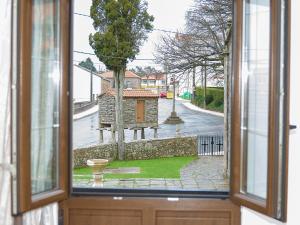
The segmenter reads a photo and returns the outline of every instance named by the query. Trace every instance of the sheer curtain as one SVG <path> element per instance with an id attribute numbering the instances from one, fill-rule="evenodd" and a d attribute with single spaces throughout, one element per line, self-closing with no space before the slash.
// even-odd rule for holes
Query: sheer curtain
<path id="1" fill-rule="evenodd" d="M 59 103 L 61 71 L 60 56 L 60 49 L 59 0 L 33 0 L 33 12 L 32 49 L 32 55 L 31 100 L 31 166 L 32 188 L 32 193 L 36 194 L 51 190 L 58 186 L 58 175 L 56 170 L 58 163 L 58 156 L 57 152 L 59 147 Z"/>
<path id="2" fill-rule="evenodd" d="M 12 4 L 11 0 L 1 0 L 0 3 L 0 63 L 0 133 L 0 224 L 9 225 L 13 225 L 13 220 L 11 216 L 11 185 L 10 181 L 11 177 L 10 168 L 10 158 L 11 150 L 10 145 L 11 141 L 10 130 L 10 118 L 11 114 L 10 105 L 10 66 L 11 48 L 10 50 L 11 42 L 11 8 Z"/>

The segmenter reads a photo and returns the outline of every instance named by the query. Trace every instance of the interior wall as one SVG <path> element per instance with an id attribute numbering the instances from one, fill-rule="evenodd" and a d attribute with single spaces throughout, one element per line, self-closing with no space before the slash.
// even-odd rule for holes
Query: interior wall
<path id="1" fill-rule="evenodd" d="M 299 100 L 300 92 L 299 86 L 300 82 L 299 70 L 300 34 L 300 25 L 299 27 L 300 16 L 299 12 L 300 6 L 300 0 L 291 0 L 291 21 L 291 28 L 291 70 L 290 93 L 291 97 L 290 102 L 290 116 L 291 124 L 297 125 L 297 129 L 290 132 L 290 136 L 289 157 L 289 172 L 288 195 L 288 214 L 287 223 L 283 223 L 269 218 L 246 208 L 242 208 L 242 225 L 281 225 L 285 224 L 290 225 L 295 225 L 299 224 L 299 201 L 300 179 L 300 163 L 299 165 L 300 153 L 299 149 L 300 143 L 300 104 Z"/>
<path id="2" fill-rule="evenodd" d="M 0 225 L 10 225 L 14 224 L 14 219 L 11 212 L 11 203 L 12 205 L 10 185 L 11 172 L 15 170 L 15 166 L 10 165 L 11 146 L 11 136 L 10 132 L 11 118 L 11 105 L 10 100 L 11 94 L 10 81 L 11 59 L 11 28 L 12 22 L 11 18 L 12 8 L 15 10 L 16 6 L 12 0 L 1 0 L 0 3 L 0 63 L 0 135 Z M 24 215 L 22 225 L 57 225 L 58 221 L 58 204 L 53 204 L 48 206 L 29 212 Z"/>

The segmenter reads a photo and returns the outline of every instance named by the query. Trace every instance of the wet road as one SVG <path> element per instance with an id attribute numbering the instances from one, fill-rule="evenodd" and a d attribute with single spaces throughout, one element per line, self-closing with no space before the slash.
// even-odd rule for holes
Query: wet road
<path id="1" fill-rule="evenodd" d="M 185 123 L 178 125 L 168 125 L 163 123 L 167 118 L 172 110 L 172 100 L 163 99 L 159 99 L 159 124 L 158 137 L 173 137 L 177 135 L 223 135 L 224 123 L 223 118 L 216 116 L 191 110 L 184 106 L 181 101 L 176 101 L 176 111 L 177 113 Z M 73 149 L 80 148 L 95 145 L 99 143 L 98 118 L 98 114 L 96 113 L 89 116 L 80 119 L 73 122 Z M 125 140 L 128 141 L 133 140 L 133 130 L 125 130 Z M 104 142 L 109 142 L 111 139 L 111 135 L 109 131 L 104 131 Z M 153 130 L 149 129 L 146 129 L 145 132 L 146 139 L 153 138 Z M 140 133 L 138 133 L 138 137 L 140 138 Z"/>

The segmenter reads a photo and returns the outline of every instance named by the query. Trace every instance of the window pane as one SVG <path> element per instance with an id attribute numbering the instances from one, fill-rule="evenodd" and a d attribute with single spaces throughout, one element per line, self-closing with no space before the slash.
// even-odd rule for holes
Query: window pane
<path id="1" fill-rule="evenodd" d="M 266 0 L 246 0 L 244 3 L 244 24 L 243 39 L 241 91 L 242 96 L 241 109 L 241 123 L 243 164 L 243 173 L 244 177 L 242 186 L 243 192 L 254 195 L 261 198 L 266 198 L 267 188 L 268 139 L 269 89 L 269 76 L 270 32 L 270 1 Z"/>
<path id="2" fill-rule="evenodd" d="M 32 46 L 32 60 L 31 95 L 31 166 L 32 194 L 35 194 L 51 190 L 58 187 L 58 162 L 59 134 L 59 104 L 61 71 L 60 58 L 60 48 L 59 0 L 33 0 L 33 15 Z"/>

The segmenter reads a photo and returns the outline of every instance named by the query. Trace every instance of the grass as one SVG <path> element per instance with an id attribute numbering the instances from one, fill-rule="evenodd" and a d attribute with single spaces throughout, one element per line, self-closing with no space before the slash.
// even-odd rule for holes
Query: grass
<path id="1" fill-rule="evenodd" d="M 142 178 L 180 178 L 180 169 L 192 161 L 196 159 L 196 157 L 173 157 L 171 158 L 165 158 L 146 160 L 119 161 L 113 161 L 105 168 L 111 168 L 134 167 L 139 167 L 141 172 L 138 174 L 105 174 L 104 177 L 106 179 L 111 179 Z M 92 170 L 88 166 L 83 168 L 74 169 L 73 175 L 81 175 L 80 178 L 83 179 L 87 179 L 92 177 Z"/>

